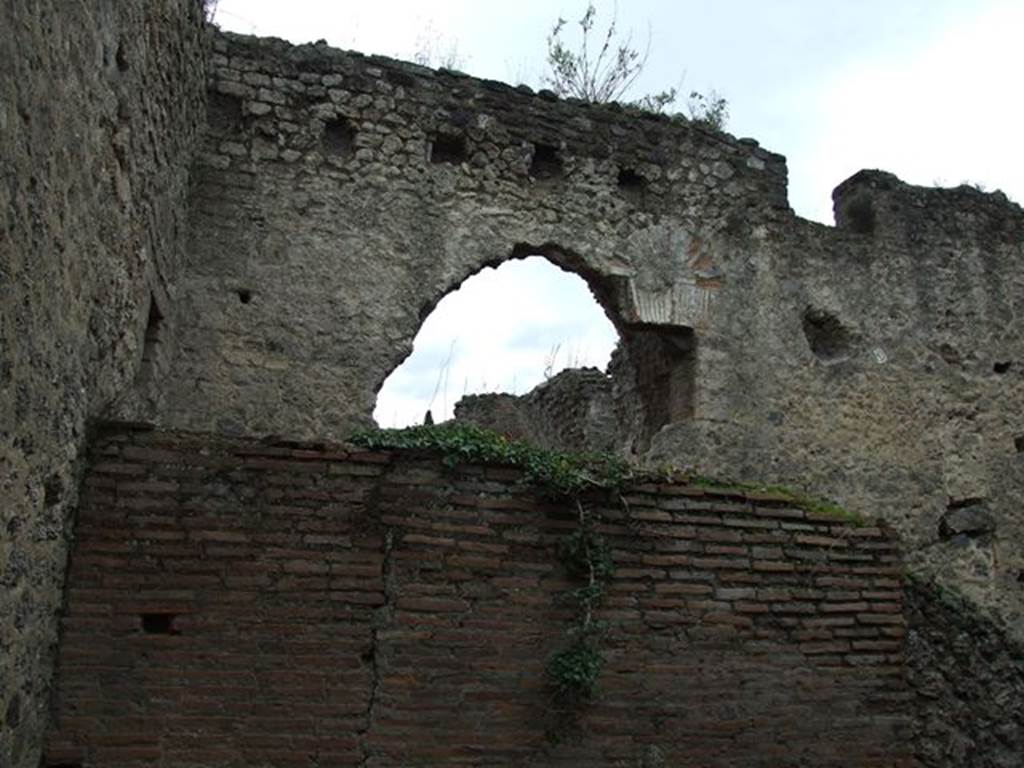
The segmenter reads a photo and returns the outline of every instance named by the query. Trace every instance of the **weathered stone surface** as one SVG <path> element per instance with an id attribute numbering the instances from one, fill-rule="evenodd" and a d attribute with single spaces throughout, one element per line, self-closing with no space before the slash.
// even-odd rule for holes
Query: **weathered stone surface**
<path id="1" fill-rule="evenodd" d="M 565 451 L 615 452 L 619 447 L 621 432 L 612 400 L 612 383 L 609 376 L 594 368 L 563 370 L 525 395 L 491 394 L 465 396 L 455 405 L 454 420 L 489 428 L 503 434 L 546 448 Z"/>
<path id="2" fill-rule="evenodd" d="M 55 643 L 70 519 L 78 488 L 78 456 L 85 442 L 86 420 L 106 407 L 139 372 L 146 346 L 151 373 L 161 339 L 143 343 L 149 308 L 155 296 L 168 327 L 173 321 L 166 295 L 183 260 L 189 164 L 204 106 L 204 39 L 199 4 L 166 0 L 92 0 L 83 4 L 45 0 L 0 4 L 0 766 L 37 768 Z M 153 395 L 151 375 L 140 380 L 134 412 Z"/>
<path id="3" fill-rule="evenodd" d="M 915 753 L 925 768 L 1018 768 L 1024 751 L 1024 649 L 999 622 L 979 612 L 953 593 L 911 580 L 904 591 L 909 628 L 906 649 L 907 675 L 917 699 L 917 720 L 914 730 Z"/>
<path id="4" fill-rule="evenodd" d="M 626 338 L 643 324 L 695 324 L 708 310 L 717 286 L 708 276 L 727 243 L 716 236 L 739 214 L 766 220 L 785 208 L 784 161 L 776 155 L 695 126 L 619 109 L 552 101 L 499 84 L 329 49 L 224 34 L 215 43 L 210 125 L 195 198 L 189 271 L 181 288 L 181 316 L 194 318 L 180 328 L 181 351 L 158 419 L 164 423 L 234 432 L 344 435 L 352 424 L 368 422 L 379 385 L 408 353 L 421 321 L 444 295 L 485 265 L 538 252 L 585 277 Z M 252 103 L 265 101 L 246 76 L 267 77 L 281 98 L 270 112 L 252 113 Z M 727 183 L 711 169 L 718 162 L 735 168 Z M 267 143 L 294 155 L 269 155 Z M 250 302 L 238 301 L 242 289 L 252 292 Z"/>

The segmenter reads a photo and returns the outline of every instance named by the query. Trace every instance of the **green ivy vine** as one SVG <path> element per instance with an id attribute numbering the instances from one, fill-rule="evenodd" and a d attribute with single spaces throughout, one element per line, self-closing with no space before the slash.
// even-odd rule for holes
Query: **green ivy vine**
<path id="1" fill-rule="evenodd" d="M 585 453 L 573 454 L 543 449 L 476 426 L 448 422 L 443 424 L 358 432 L 350 439 L 353 444 L 368 448 L 440 451 L 445 466 L 452 468 L 460 463 L 501 463 L 522 469 L 526 480 L 554 497 L 572 501 L 577 511 L 577 527 L 558 545 L 558 556 L 569 578 L 581 585 L 568 591 L 564 598 L 573 605 L 574 620 L 566 633 L 568 641 L 549 657 L 544 671 L 556 703 L 563 717 L 594 697 L 604 660 L 599 648 L 605 626 L 594 617 L 603 600 L 614 569 L 609 543 L 595 529 L 595 514 L 587 511 L 582 500 L 584 492 L 597 489 L 616 490 L 641 477 L 639 471 L 620 458 L 607 454 Z"/>

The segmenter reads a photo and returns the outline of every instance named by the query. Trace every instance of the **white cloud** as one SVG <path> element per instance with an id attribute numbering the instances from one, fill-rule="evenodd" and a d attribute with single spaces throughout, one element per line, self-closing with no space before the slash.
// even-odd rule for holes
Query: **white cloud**
<path id="1" fill-rule="evenodd" d="M 816 188 L 835 184 L 864 167 L 891 171 L 907 181 L 918 184 L 980 182 L 990 189 L 1000 188 L 1019 201 L 1024 201 L 1024 164 L 1015 157 L 1017 137 L 1024 135 L 1024 101 L 1018 96 L 1019 78 L 1024 71 L 1024 47 L 1018 43 L 1024 28 L 1024 5 L 998 4 L 957 25 L 945 29 L 925 45 L 850 67 L 821 85 L 819 109 L 823 129 L 800 163 Z M 810 213 L 816 219 L 831 222 L 831 209 L 824 199 Z"/>

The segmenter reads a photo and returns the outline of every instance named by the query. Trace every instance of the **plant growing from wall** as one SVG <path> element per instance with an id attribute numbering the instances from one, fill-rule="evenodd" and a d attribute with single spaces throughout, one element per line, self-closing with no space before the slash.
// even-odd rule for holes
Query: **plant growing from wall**
<path id="1" fill-rule="evenodd" d="M 559 17 L 548 35 L 546 61 L 549 73 L 542 80 L 558 95 L 595 103 L 617 102 L 624 98 L 645 68 L 650 52 L 650 34 L 643 50 L 633 46 L 631 34 L 620 39 L 614 15 L 603 35 L 595 31 L 597 10 L 591 1 L 577 24 L 580 31 L 580 43 L 575 49 L 566 44 L 562 37 L 568 21 Z M 693 121 L 719 130 L 723 129 L 728 118 L 728 101 L 714 90 L 705 95 L 692 90 L 687 103 L 689 115 Z M 676 102 L 678 93 L 675 87 L 656 93 L 648 94 L 629 102 L 631 106 L 650 112 L 660 113 Z"/>
<path id="2" fill-rule="evenodd" d="M 641 476 L 640 471 L 620 458 L 608 454 L 586 453 L 566 453 L 538 448 L 523 441 L 513 440 L 493 431 L 472 425 L 448 422 L 440 424 L 416 426 L 398 429 L 365 430 L 356 433 L 349 439 L 353 444 L 368 448 L 419 450 L 439 452 L 446 466 L 451 468 L 461 463 L 501 463 L 523 469 L 527 481 L 557 497 L 573 499 L 586 490 L 602 489 L 613 490 Z"/>
<path id="3" fill-rule="evenodd" d="M 563 42 L 562 35 L 567 23 L 564 18 L 558 18 L 547 39 L 547 62 L 550 70 L 545 80 L 557 94 L 598 103 L 615 101 L 621 98 L 637 79 L 646 64 L 649 48 L 642 53 L 631 45 L 631 39 L 617 40 L 616 20 L 612 20 L 599 44 L 594 46 L 591 38 L 596 18 L 596 7 L 590 2 L 578 23 L 581 31 L 581 42 L 578 50 L 571 49 Z"/>
<path id="4" fill-rule="evenodd" d="M 583 586 L 571 590 L 567 596 L 575 608 L 575 621 L 568 631 L 569 643 L 551 656 L 547 664 L 546 673 L 558 703 L 563 706 L 573 706 L 593 697 L 597 689 L 597 680 L 603 665 L 603 658 L 599 650 L 599 642 L 605 626 L 593 618 L 606 593 L 607 583 L 615 572 L 610 549 L 606 540 L 595 531 L 593 516 L 587 512 L 578 497 L 576 501 L 578 527 L 560 543 L 558 550 L 560 560 L 570 578 L 583 582 Z"/>
<path id="5" fill-rule="evenodd" d="M 417 36 L 412 60 L 417 64 L 428 67 L 458 70 L 465 66 L 466 61 L 464 56 L 459 53 L 457 41 L 448 38 L 434 27 L 433 21 L 428 21 L 426 25 Z"/>
<path id="6" fill-rule="evenodd" d="M 687 110 L 692 121 L 719 131 L 723 130 L 729 116 L 728 101 L 713 89 L 706 94 L 691 90 L 687 103 Z"/>
<path id="7" fill-rule="evenodd" d="M 354 444 L 369 448 L 406 449 L 440 451 L 444 465 L 452 468 L 462 462 L 503 463 L 523 469 L 526 480 L 557 498 L 570 501 L 577 511 L 577 527 L 558 544 L 558 556 L 568 576 L 582 585 L 569 591 L 564 597 L 573 605 L 574 621 L 567 631 L 568 643 L 549 658 L 545 671 L 558 712 L 557 727 L 548 734 L 553 738 L 572 720 L 578 708 L 595 695 L 603 661 L 599 647 L 604 625 L 594 619 L 614 570 L 609 544 L 595 529 L 595 514 L 586 510 L 582 497 L 586 491 L 596 489 L 616 490 L 640 476 L 638 470 L 617 457 L 604 454 L 571 454 L 537 448 L 524 442 L 511 440 L 495 432 L 474 426 L 449 422 L 445 424 L 359 432 L 350 439 Z"/>

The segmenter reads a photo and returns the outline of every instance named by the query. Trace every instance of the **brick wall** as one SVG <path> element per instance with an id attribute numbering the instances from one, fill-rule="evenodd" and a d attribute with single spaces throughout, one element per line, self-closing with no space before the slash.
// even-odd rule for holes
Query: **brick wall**
<path id="1" fill-rule="evenodd" d="M 575 526 L 573 509 L 540 498 L 508 467 L 464 466 L 447 472 L 437 457 L 349 451 L 340 446 L 290 445 L 176 433 L 116 429 L 99 437 L 83 491 L 70 567 L 54 718 L 45 764 L 95 766 L 587 765 L 788 766 L 906 766 L 907 698 L 903 677 L 900 559 L 890 532 L 807 515 L 773 499 L 683 485 L 644 485 L 618 498 L 587 498 L 613 548 L 616 572 L 600 618 L 608 622 L 599 695 L 554 742 L 550 737 L 554 715 L 543 672 L 546 658 L 564 643 L 571 612 L 557 597 L 571 586 L 556 557 L 556 542 Z"/>

